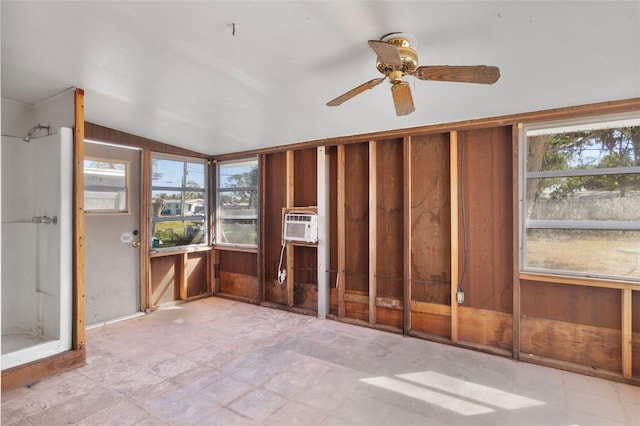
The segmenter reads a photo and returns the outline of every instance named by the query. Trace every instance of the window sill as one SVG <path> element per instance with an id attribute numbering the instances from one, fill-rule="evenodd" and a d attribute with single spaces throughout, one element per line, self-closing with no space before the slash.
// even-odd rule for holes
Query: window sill
<path id="1" fill-rule="evenodd" d="M 257 247 L 245 247 L 241 246 L 225 245 L 214 245 L 213 248 L 214 250 L 227 251 L 242 252 L 249 253 L 253 253 L 257 254 L 259 252 L 258 251 Z"/>
<path id="2" fill-rule="evenodd" d="M 564 275 L 547 274 L 527 272 L 521 272 L 519 275 L 520 280 L 522 280 L 560 284 L 594 287 L 604 288 L 627 289 L 638 290 L 640 283 L 632 281 L 628 281 L 608 279 L 604 279 L 581 277 L 576 277 Z"/>
<path id="3" fill-rule="evenodd" d="M 195 246 L 191 247 L 187 246 L 188 247 L 174 248 L 169 248 L 156 250 L 154 249 L 150 250 L 149 255 L 151 258 L 167 256 L 176 255 L 187 253 L 202 252 L 211 251 L 213 247 L 205 246 Z"/>

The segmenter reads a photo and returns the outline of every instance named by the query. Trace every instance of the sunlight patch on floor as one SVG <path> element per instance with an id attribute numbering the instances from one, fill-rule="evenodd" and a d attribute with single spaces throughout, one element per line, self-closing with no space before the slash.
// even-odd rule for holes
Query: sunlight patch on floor
<path id="1" fill-rule="evenodd" d="M 507 410 L 511 410 L 543 405 L 544 402 L 487 386 L 470 382 L 431 371 L 395 375 L 396 378 L 386 377 L 377 377 L 361 379 L 362 382 L 438 406 L 465 416 L 469 416 L 494 412 L 495 410 L 489 406 Z"/>

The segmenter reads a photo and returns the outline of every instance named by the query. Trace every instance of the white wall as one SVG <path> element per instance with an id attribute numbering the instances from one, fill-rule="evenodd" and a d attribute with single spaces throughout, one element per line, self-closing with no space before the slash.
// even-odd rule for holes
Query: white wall
<path id="1" fill-rule="evenodd" d="M 47 337 L 60 338 L 60 318 L 64 318 L 65 330 L 61 333 L 66 336 L 64 345 L 58 345 L 59 350 L 70 349 L 71 321 L 72 259 L 71 255 L 72 211 L 71 207 L 72 191 L 72 128 L 74 124 L 74 89 L 70 89 L 34 106 L 26 105 L 2 98 L 2 145 L 1 149 L 2 219 L 2 282 L 2 334 L 19 333 L 35 334 L 41 331 Z M 28 222 L 33 216 L 58 216 L 58 224 L 52 225 L 13 222 Z M 21 140 L 35 124 L 49 125 L 51 136 L 46 136 L 46 130 L 35 132 L 30 143 Z M 62 312 L 60 307 L 62 299 L 66 300 Z M 3 355 L 3 368 L 7 366 Z"/>

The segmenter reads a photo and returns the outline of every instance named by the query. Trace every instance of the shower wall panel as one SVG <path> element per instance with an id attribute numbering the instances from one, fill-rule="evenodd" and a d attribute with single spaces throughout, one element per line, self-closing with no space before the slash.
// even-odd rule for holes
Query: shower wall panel
<path id="1" fill-rule="evenodd" d="M 2 137 L 2 301 L 3 369 L 28 362 L 70 349 L 71 345 L 72 217 L 72 130 L 67 128 L 60 128 L 56 134 L 32 140 L 27 143 L 18 138 Z M 11 354 L 6 354 L 8 348 L 15 349 L 15 344 L 9 340 L 15 335 L 28 336 L 27 342 L 53 342 L 37 351 L 31 349 L 22 354 L 17 351 Z M 56 218 L 56 223 L 38 223 L 37 217 Z"/>

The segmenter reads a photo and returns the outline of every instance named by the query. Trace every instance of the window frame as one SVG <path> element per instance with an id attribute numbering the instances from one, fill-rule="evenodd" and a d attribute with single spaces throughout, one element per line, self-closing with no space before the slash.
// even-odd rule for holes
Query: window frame
<path id="1" fill-rule="evenodd" d="M 130 175 L 130 161 L 103 157 L 85 156 L 83 160 L 83 191 L 84 213 L 88 215 L 127 215 L 131 214 Z M 106 190 L 107 186 L 99 185 L 87 185 L 85 177 L 87 168 L 84 164 L 88 161 L 107 163 L 114 163 L 124 165 L 124 187 L 113 187 L 119 190 L 124 189 L 125 207 L 123 210 L 113 210 L 104 209 L 96 210 L 87 208 L 86 196 L 88 190 L 97 189 L 92 192 L 109 192 L 107 191 L 100 191 L 99 187 Z"/>
<path id="2" fill-rule="evenodd" d="M 184 156 L 169 154 L 158 152 L 151 152 L 150 158 L 151 162 L 149 169 L 150 177 L 149 199 L 150 207 L 150 220 L 149 220 L 151 243 L 151 250 L 156 251 L 162 251 L 179 250 L 191 247 L 204 247 L 209 246 L 210 219 L 208 198 L 209 200 L 209 162 L 206 158 Z M 203 180 L 204 188 L 195 188 L 185 185 L 188 181 L 183 171 L 181 186 L 170 186 L 154 185 L 153 174 L 154 176 L 153 163 L 153 159 L 167 160 L 176 162 L 201 164 L 204 175 Z M 185 222 L 188 221 L 203 221 L 203 241 L 199 243 L 182 244 L 178 245 L 163 247 L 158 247 L 153 244 L 154 237 L 154 225 L 158 223 L 179 222 Z M 161 216 L 155 217 L 153 209 L 154 196 L 152 195 L 157 191 L 176 192 L 180 193 L 180 214 L 169 218 Z M 185 208 L 187 199 L 184 194 L 194 192 L 202 193 L 203 207 L 203 215 L 185 215 Z"/>
<path id="3" fill-rule="evenodd" d="M 558 177 L 601 176 L 627 174 L 640 174 L 640 166 L 601 168 L 540 171 L 529 172 L 527 160 L 528 154 L 528 139 L 530 131 L 561 130 L 566 133 L 584 130 L 623 127 L 630 127 L 626 122 L 633 121 L 633 126 L 640 125 L 640 113 L 636 111 L 625 113 L 600 115 L 564 120 L 558 120 L 530 123 L 519 123 L 518 128 L 518 191 L 519 219 L 520 223 L 518 237 L 519 251 L 518 256 L 520 273 L 541 273 L 547 275 L 607 279 L 611 280 L 636 281 L 640 284 L 640 278 L 629 276 L 618 275 L 536 267 L 527 265 L 527 230 L 531 229 L 564 230 L 591 230 L 622 231 L 629 230 L 640 231 L 640 220 L 631 221 L 614 220 L 532 220 L 527 218 L 528 207 L 527 190 L 527 183 L 529 179 L 538 179 Z M 604 122 L 612 125 L 603 127 Z"/>
<path id="4" fill-rule="evenodd" d="M 258 249 L 259 240 L 260 202 L 260 169 L 258 156 L 252 156 L 241 158 L 228 160 L 224 160 L 216 162 L 215 175 L 216 176 L 215 183 L 215 223 L 214 244 L 225 248 Z M 221 166 L 231 165 L 235 164 L 239 165 L 244 163 L 254 165 L 258 170 L 258 174 L 256 186 L 234 187 L 221 187 L 222 180 L 220 177 Z M 254 215 L 225 215 L 220 205 L 221 199 L 221 193 L 230 192 L 238 192 L 241 191 L 255 191 L 256 197 L 256 207 Z M 232 219 L 243 220 L 255 220 L 256 244 L 247 244 L 223 242 L 221 237 L 222 225 L 222 221 L 227 220 L 234 220 Z"/>

